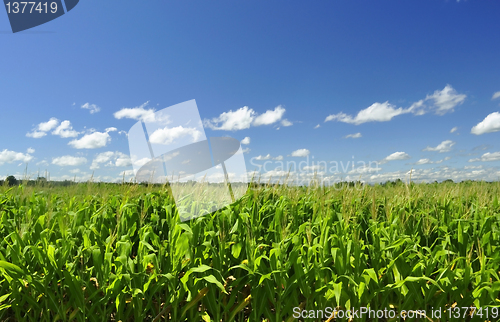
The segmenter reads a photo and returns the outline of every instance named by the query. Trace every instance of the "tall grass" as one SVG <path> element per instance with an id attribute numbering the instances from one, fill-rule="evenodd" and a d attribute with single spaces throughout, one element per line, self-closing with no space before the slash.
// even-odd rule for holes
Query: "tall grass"
<path id="1" fill-rule="evenodd" d="M 393 186 L 335 187 L 291 187 L 270 184 L 252 189 L 238 202 L 217 212 L 182 223 L 175 205 L 166 190 L 153 187 L 104 185 L 94 183 L 74 185 L 66 188 L 30 187 L 0 188 L 0 321 L 293 321 L 293 307 L 314 311 L 330 306 L 345 309 L 367 306 L 374 309 L 393 308 L 397 311 L 434 308 L 499 306 L 500 279 L 499 184 L 477 182 L 461 184 L 398 184 Z M 364 317 L 358 321 L 373 321 Z"/>

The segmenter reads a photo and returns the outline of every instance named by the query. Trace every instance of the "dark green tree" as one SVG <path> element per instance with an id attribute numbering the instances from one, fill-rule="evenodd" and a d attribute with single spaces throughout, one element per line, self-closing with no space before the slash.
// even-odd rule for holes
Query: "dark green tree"
<path id="1" fill-rule="evenodd" d="M 17 185 L 18 181 L 17 180 L 14 176 L 10 175 L 11 176 L 8 176 L 5 180 L 9 186 L 13 186 Z"/>

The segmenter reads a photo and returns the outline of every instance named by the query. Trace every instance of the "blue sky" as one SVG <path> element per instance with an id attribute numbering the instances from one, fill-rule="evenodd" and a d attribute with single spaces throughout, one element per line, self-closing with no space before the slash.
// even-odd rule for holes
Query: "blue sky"
<path id="1" fill-rule="evenodd" d="M 250 142 L 244 145 L 248 171 L 254 170 L 268 160 L 264 176 L 280 177 L 289 162 L 306 162 L 309 167 L 294 174 L 308 179 L 316 169 L 323 176 L 336 179 L 361 179 L 372 183 L 407 177 L 410 169 L 414 180 L 474 179 L 497 180 L 500 176 L 500 45 L 496 38 L 499 27 L 500 2 L 454 1 L 207 1 L 126 0 L 118 2 L 86 0 L 64 16 L 41 26 L 12 35 L 5 11 L 0 10 L 0 107 L 1 111 L 0 178 L 12 174 L 21 177 L 28 163 L 28 174 L 32 177 L 47 170 L 53 179 L 87 180 L 93 172 L 97 180 L 114 181 L 133 174 L 126 133 L 137 120 L 137 111 L 157 110 L 195 98 L 207 136 L 229 136 Z M 328 171 L 332 162 L 342 163 L 339 174 Z M 313 162 L 324 161 L 329 165 L 314 167 Z M 372 168 L 362 168 L 371 161 L 379 164 Z M 354 159 L 357 171 L 347 167 Z M 119 119 L 115 116 L 120 110 L 125 116 Z"/>

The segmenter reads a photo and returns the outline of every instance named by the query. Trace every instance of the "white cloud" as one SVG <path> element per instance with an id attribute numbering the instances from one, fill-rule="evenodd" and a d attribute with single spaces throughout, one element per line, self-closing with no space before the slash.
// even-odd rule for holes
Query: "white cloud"
<path id="1" fill-rule="evenodd" d="M 193 141 L 197 141 L 203 134 L 195 128 L 186 128 L 182 126 L 178 126 L 171 128 L 166 127 L 162 129 L 158 129 L 153 132 L 150 136 L 150 142 L 156 144 L 162 144 L 166 145 L 171 144 L 175 140 L 182 137 L 187 136 L 192 136 Z"/>
<path id="2" fill-rule="evenodd" d="M 26 163 L 32 160 L 33 158 L 34 157 L 29 154 L 29 152 L 26 154 L 19 152 L 12 151 L 5 149 L 4 150 L 0 152 L 0 165 L 2 165 L 6 163 L 10 163 L 14 162 L 19 161 Z"/>
<path id="3" fill-rule="evenodd" d="M 52 164 L 60 166 L 78 166 L 86 163 L 87 159 L 84 157 L 75 157 L 67 155 L 68 156 L 57 157 L 52 159 Z"/>
<path id="4" fill-rule="evenodd" d="M 123 177 L 123 176 L 127 177 L 132 176 L 134 176 L 134 171 L 132 170 L 127 170 L 120 172 L 120 174 L 119 175 Z"/>
<path id="5" fill-rule="evenodd" d="M 25 135 L 28 137 L 37 138 L 41 138 L 45 136 L 46 136 L 46 132 L 38 131 L 34 130 L 31 132 L 29 132 Z"/>
<path id="6" fill-rule="evenodd" d="M 246 129 L 250 128 L 255 115 L 255 111 L 245 106 L 235 111 L 223 112 L 218 118 L 214 118 L 210 121 L 211 120 L 205 120 L 204 124 L 214 130 L 219 130 L 234 131 L 239 130 Z M 219 126 L 218 125 L 219 123 L 223 123 Z"/>
<path id="7" fill-rule="evenodd" d="M 74 137 L 78 136 L 79 133 L 73 130 L 73 127 L 71 126 L 71 122 L 67 120 L 64 120 L 52 133 L 53 135 L 57 135 L 61 137 L 62 138 L 67 138 Z"/>
<path id="8" fill-rule="evenodd" d="M 285 119 L 281 121 L 281 125 L 286 127 L 294 125 L 293 124 L 293 123 L 286 119 Z"/>
<path id="9" fill-rule="evenodd" d="M 450 133 L 453 133 L 457 131 L 458 129 L 458 127 L 453 127 L 450 131 Z"/>
<path id="10" fill-rule="evenodd" d="M 147 158 L 147 157 L 140 159 L 135 158 L 137 157 L 132 157 L 132 161 L 134 165 L 138 168 L 140 168 L 146 164 L 151 161 L 151 158 Z"/>
<path id="11" fill-rule="evenodd" d="M 456 106 L 461 104 L 465 101 L 466 95 L 464 94 L 458 94 L 456 90 L 452 86 L 448 84 L 442 91 L 436 90 L 433 94 L 426 97 L 426 100 L 433 100 L 436 107 L 437 107 L 436 114 L 442 115 L 448 112 L 452 112 Z"/>
<path id="12" fill-rule="evenodd" d="M 429 164 L 433 163 L 430 159 L 426 158 L 418 160 L 415 164 L 417 165 L 428 164 Z"/>
<path id="13" fill-rule="evenodd" d="M 59 120 L 55 118 L 51 118 L 49 121 L 40 123 L 38 125 L 33 131 L 26 134 L 27 137 L 38 138 L 44 137 L 47 133 L 45 133 L 55 128 L 59 124 Z"/>
<path id="14" fill-rule="evenodd" d="M 116 151 L 117 152 L 110 151 L 106 151 L 108 152 L 103 152 L 96 155 L 90 167 L 93 171 L 95 169 L 99 169 L 101 164 L 105 164 L 107 166 L 112 166 L 121 167 L 128 166 L 132 165 L 132 163 L 129 156 L 123 153 Z"/>
<path id="15" fill-rule="evenodd" d="M 431 147 L 429 146 L 422 150 L 424 151 L 436 151 L 440 153 L 449 152 L 451 149 L 455 144 L 456 143 L 450 140 L 446 140 L 442 142 L 437 146 L 435 147 Z"/>
<path id="16" fill-rule="evenodd" d="M 485 118 L 485 119 L 476 125 L 471 129 L 471 133 L 477 135 L 481 135 L 487 133 L 495 132 L 500 131 L 500 114 L 499 112 L 495 112 L 490 114 Z"/>
<path id="17" fill-rule="evenodd" d="M 241 144 L 246 145 L 250 144 L 251 140 L 250 137 L 245 137 L 241 142 Z"/>
<path id="18" fill-rule="evenodd" d="M 154 114 L 155 110 L 153 109 L 146 109 L 144 108 L 148 105 L 149 101 L 137 107 L 133 108 L 124 108 L 113 114 L 116 119 L 128 118 L 137 120 L 146 119 L 151 120 L 149 119 L 154 119 Z"/>
<path id="19" fill-rule="evenodd" d="M 344 138 L 361 138 L 362 136 L 362 134 L 358 132 L 358 133 L 346 135 Z"/>
<path id="20" fill-rule="evenodd" d="M 450 157 L 447 157 L 441 160 L 435 161 L 431 161 L 430 159 L 426 158 L 421 159 L 416 162 L 415 165 L 432 164 L 438 164 L 442 163 L 442 162 L 450 159 Z"/>
<path id="21" fill-rule="evenodd" d="M 483 154 L 480 158 L 470 159 L 469 162 L 486 161 L 500 161 L 500 152 L 495 152 L 491 153 L 490 152 Z"/>
<path id="22" fill-rule="evenodd" d="M 409 113 L 416 115 L 424 115 L 427 111 L 434 110 L 437 115 L 442 115 L 448 112 L 452 112 L 456 106 L 461 104 L 465 101 L 466 95 L 464 94 L 458 94 L 456 90 L 450 85 L 446 85 L 443 90 L 437 90 L 431 95 L 427 95 L 425 99 L 420 100 L 414 103 L 408 108 L 397 107 L 387 101 L 383 103 L 376 102 L 367 108 L 362 110 L 355 116 L 349 115 L 342 112 L 330 115 L 325 118 L 325 122 L 332 121 L 336 121 L 358 125 L 368 122 L 386 122 L 391 120 L 396 116 Z M 430 102 L 431 103 L 426 105 L 426 102 Z"/>
<path id="23" fill-rule="evenodd" d="M 312 165 L 310 166 L 306 166 L 302 167 L 301 171 L 318 171 L 323 169 L 325 167 L 321 165 Z"/>
<path id="24" fill-rule="evenodd" d="M 255 157 L 255 160 L 268 160 L 272 158 L 270 154 L 265 155 L 267 156 L 258 155 L 260 156 Z"/>
<path id="25" fill-rule="evenodd" d="M 259 116 L 253 109 L 246 106 L 234 111 L 224 112 L 219 117 L 208 120 L 204 120 L 204 125 L 214 130 L 220 130 L 233 131 L 247 129 L 253 126 L 269 125 L 280 121 L 286 111 L 282 106 L 278 106 L 273 110 L 269 110 Z M 283 120 L 283 126 L 289 126 L 291 122 L 287 120 Z"/>
<path id="26" fill-rule="evenodd" d="M 132 164 L 131 160 L 129 156 L 122 153 L 120 153 L 115 162 L 115 166 L 120 167 L 122 167 L 131 166 Z M 119 153 L 118 151 L 117 153 Z"/>
<path id="27" fill-rule="evenodd" d="M 111 139 L 107 132 L 96 132 L 84 135 L 82 138 L 73 140 L 67 144 L 70 145 L 74 148 L 79 149 L 93 149 L 105 147 Z"/>
<path id="28" fill-rule="evenodd" d="M 285 112 L 285 109 L 280 105 L 281 106 L 277 106 L 274 110 L 269 110 L 255 118 L 252 124 L 255 126 L 265 125 L 269 125 L 277 122 L 280 121 L 283 116 Z M 282 125 L 287 126 L 288 126 L 292 125 L 290 121 L 284 120 L 285 121 L 287 121 Z M 287 124 L 290 123 L 289 125 L 285 125 L 286 124 Z"/>
<path id="29" fill-rule="evenodd" d="M 113 127 L 108 127 L 110 128 L 106 128 L 105 131 L 105 132 L 110 133 L 108 132 L 113 132 L 117 131 L 117 128 Z"/>
<path id="30" fill-rule="evenodd" d="M 495 92 L 492 97 L 492 100 L 494 100 L 498 98 L 500 98 L 500 91 L 496 92 Z"/>
<path id="31" fill-rule="evenodd" d="M 393 153 L 382 160 L 380 162 L 381 164 L 385 163 L 389 161 L 402 160 L 406 160 L 411 158 L 407 153 L 403 152 L 397 152 Z"/>
<path id="32" fill-rule="evenodd" d="M 27 149 L 27 153 L 30 154 L 31 154 L 35 153 L 35 149 L 34 149 L 30 147 L 30 148 Z"/>
<path id="33" fill-rule="evenodd" d="M 252 150 L 249 148 L 244 148 L 242 151 L 243 153 L 247 154 Z"/>
<path id="34" fill-rule="evenodd" d="M 318 124 L 313 128 L 316 129 L 320 128 L 320 124 Z"/>
<path id="35" fill-rule="evenodd" d="M 402 108 L 397 108 L 393 105 L 387 102 L 381 103 L 377 102 L 365 109 L 360 111 L 355 117 L 353 117 L 342 112 L 334 115 L 333 114 L 326 117 L 325 122 L 330 121 L 336 120 L 341 122 L 353 124 L 357 125 L 368 122 L 383 122 L 390 121 L 394 117 L 402 114 L 409 113 L 409 110 L 405 110 Z"/>
<path id="36" fill-rule="evenodd" d="M 90 114 L 98 113 L 100 111 L 100 107 L 96 106 L 98 105 L 87 103 L 86 103 L 81 106 L 82 109 L 88 109 L 90 112 Z"/>
<path id="37" fill-rule="evenodd" d="M 440 166 L 442 167 L 423 169 L 413 169 L 411 173 L 412 182 L 427 182 L 440 181 L 448 179 L 452 179 L 456 182 L 469 179 L 472 180 L 490 180 L 497 177 L 498 173 L 495 168 L 472 170 L 447 167 L 448 166 Z M 366 178 L 366 181 L 371 182 L 383 182 L 389 180 L 394 180 L 399 178 L 405 181 L 409 180 L 410 171 L 394 171 L 396 172 L 379 173 Z"/>
<path id="38" fill-rule="evenodd" d="M 59 120 L 55 118 L 51 118 L 49 121 L 40 123 L 38 126 L 38 130 L 43 132 L 47 132 L 53 129 L 59 124 Z"/>
<path id="39" fill-rule="evenodd" d="M 293 157 L 305 157 L 309 155 L 310 153 L 311 152 L 307 149 L 299 149 L 294 151 L 293 151 L 291 155 Z"/>
<path id="40" fill-rule="evenodd" d="M 418 116 L 423 115 L 426 113 L 425 107 L 426 108 L 425 103 L 424 105 L 425 100 L 422 99 L 412 104 L 408 109 L 408 111 Z"/>
<path id="41" fill-rule="evenodd" d="M 281 155 L 278 156 L 272 159 L 275 160 L 279 161 L 283 160 L 283 156 Z"/>
<path id="42" fill-rule="evenodd" d="M 95 170 L 93 169 L 98 169 L 100 164 L 105 163 L 111 160 L 111 159 L 114 155 L 114 152 L 110 151 L 106 152 L 104 152 L 97 155 L 96 156 L 93 161 L 91 167 L 90 165 L 90 169 Z"/>

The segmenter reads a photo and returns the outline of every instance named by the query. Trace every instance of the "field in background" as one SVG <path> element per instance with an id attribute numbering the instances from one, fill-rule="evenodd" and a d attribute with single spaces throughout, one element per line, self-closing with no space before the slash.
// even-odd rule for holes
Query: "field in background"
<path id="1" fill-rule="evenodd" d="M 407 185 L 401 182 L 382 186 L 332 188 L 312 187 L 260 186 L 250 190 L 238 203 L 213 213 L 181 224 L 174 203 L 164 188 L 135 185 L 80 184 L 65 187 L 36 186 L 0 187 L 0 321 L 290 321 L 294 321 L 293 307 L 317 311 L 330 306 L 346 309 L 368 306 L 374 309 L 427 310 L 434 308 L 499 306 L 500 278 L 500 183 L 475 182 Z M 476 316 L 475 321 L 498 320 L 490 318 Z M 446 311 L 440 321 L 449 320 Z M 354 321 L 376 321 L 361 318 Z"/>

